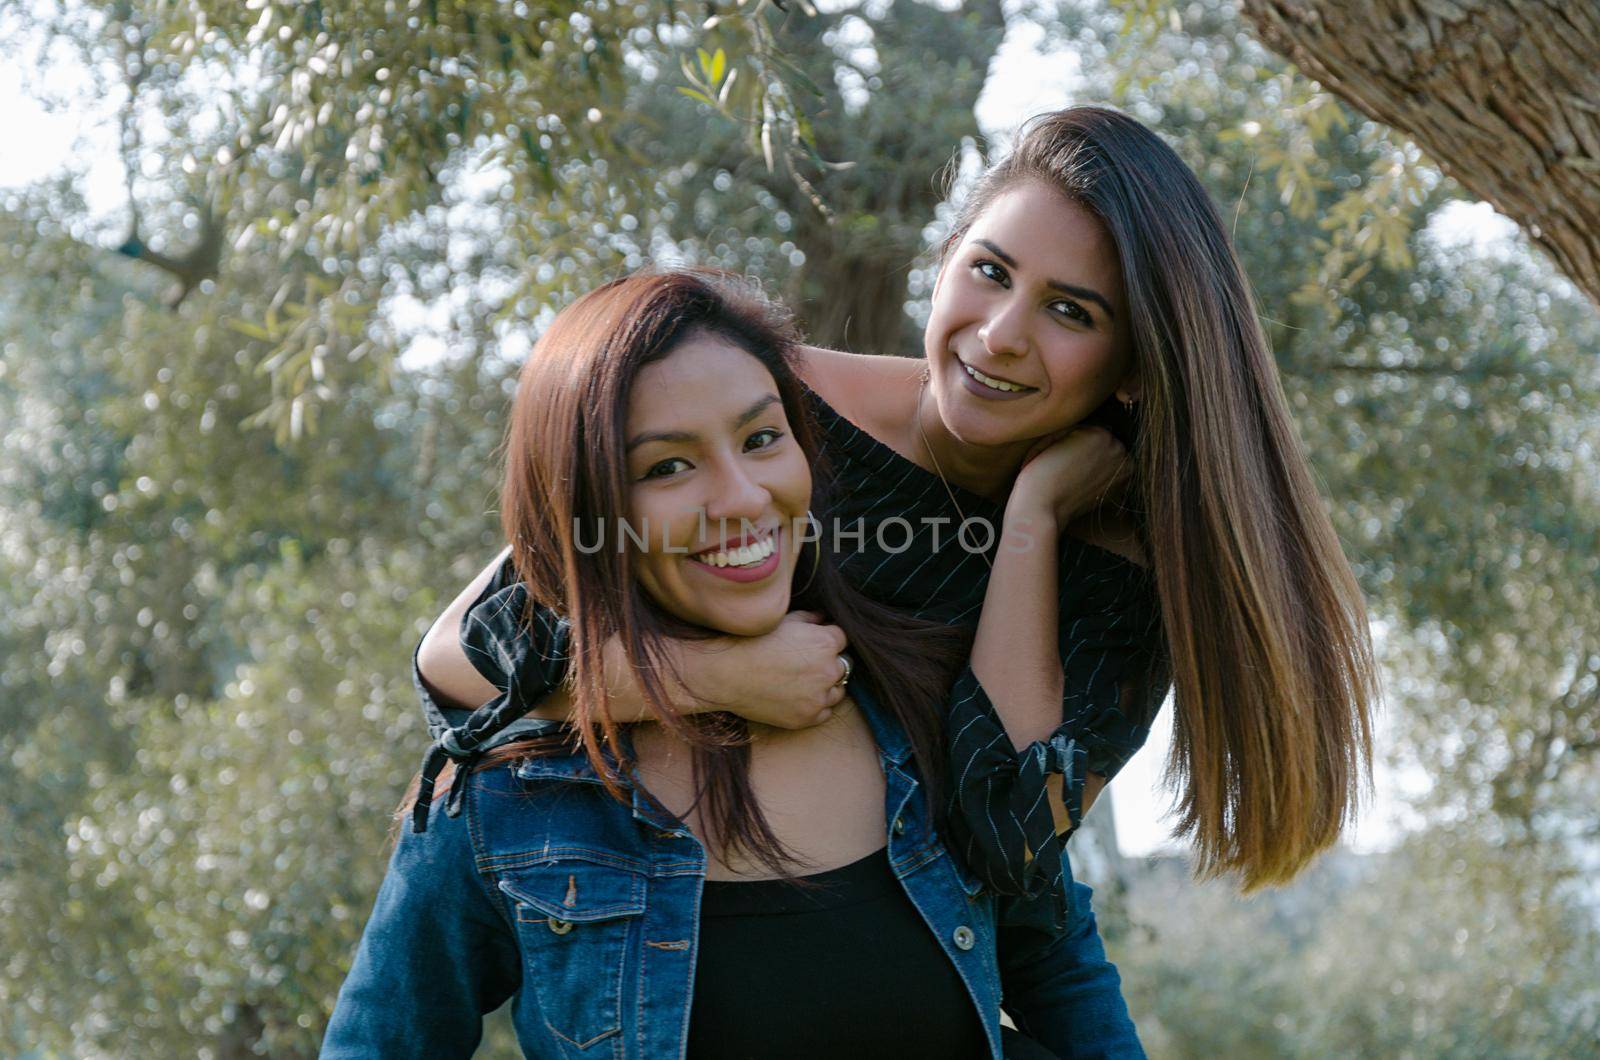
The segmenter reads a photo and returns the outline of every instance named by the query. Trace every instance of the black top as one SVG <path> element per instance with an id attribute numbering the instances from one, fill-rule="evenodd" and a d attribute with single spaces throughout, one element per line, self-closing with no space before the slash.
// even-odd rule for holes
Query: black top
<path id="1" fill-rule="evenodd" d="M 947 760 L 952 780 L 951 846 L 991 888 L 1003 894 L 1054 895 L 1065 902 L 1060 870 L 1061 844 L 1042 791 L 1047 774 L 1060 772 L 1073 825 L 1080 821 L 1085 772 L 1094 771 L 1109 780 L 1144 742 L 1171 681 L 1158 601 L 1150 572 L 1126 557 L 1064 534 L 1058 542 L 1060 651 L 1063 667 L 1063 722 L 1049 740 L 1015 752 L 999 717 L 969 665 L 960 673 L 947 706 Z M 829 528 L 844 526 L 834 556 L 848 580 L 875 600 L 925 618 L 975 625 L 980 617 L 1005 506 L 940 478 L 870 435 L 811 392 L 811 407 L 830 467 Z M 850 536 L 859 524 L 865 531 L 860 549 Z M 1052 919 L 1060 927 L 1066 910 L 1059 904 Z M 968 532 L 956 535 L 965 517 Z"/>
<path id="2" fill-rule="evenodd" d="M 1093 770 L 1109 780 L 1144 742 L 1171 680 L 1154 581 L 1143 567 L 1117 554 L 1063 534 L 1059 542 L 1060 646 L 1064 677 L 1063 722 L 1049 740 L 1015 752 L 991 703 L 969 666 L 958 676 L 947 704 L 948 762 L 951 780 L 950 847 L 997 894 L 1054 896 L 1046 919 L 1057 929 L 1065 923 L 1067 902 L 1061 867 L 1061 841 L 1042 789 L 1049 773 L 1063 774 L 1065 799 L 1074 824 L 1080 820 L 1084 774 Z M 926 619 L 976 625 L 990 573 L 1004 506 L 941 479 L 875 439 L 808 390 L 824 459 L 816 514 L 844 575 L 868 596 Z M 463 621 L 461 639 L 469 660 L 504 693 L 514 684 L 517 694 L 494 701 L 495 713 L 521 714 L 559 682 L 566 668 L 567 622 L 549 609 L 530 601 L 507 559 Z M 487 732 L 499 721 L 481 712 L 463 730 Z M 436 734 L 451 720 L 439 715 L 428 719 Z"/>
<path id="3" fill-rule="evenodd" d="M 692 1060 L 810 1060 L 817 1057 L 893 1057 L 963 1060 L 987 1054 L 985 1032 L 957 971 L 895 877 L 885 848 L 851 864 L 802 879 L 811 886 L 802 888 L 788 880 L 705 882 L 687 1054 Z"/>

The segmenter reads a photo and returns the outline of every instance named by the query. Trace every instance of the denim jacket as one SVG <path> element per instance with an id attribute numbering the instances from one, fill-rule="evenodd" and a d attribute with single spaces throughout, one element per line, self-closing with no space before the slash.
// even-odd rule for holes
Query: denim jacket
<path id="1" fill-rule="evenodd" d="M 514 997 L 514 1024 L 522 1050 L 531 1057 L 667 1058 L 684 1056 L 689 1026 L 706 850 L 685 826 L 635 786 L 627 805 L 609 796 L 583 753 L 563 751 L 469 773 L 457 816 L 435 800 L 426 832 L 403 830 L 325 1036 L 324 1058 L 470 1056 L 480 1039 L 481 1016 Z M 886 779 L 887 845 L 892 869 L 960 976 L 983 1023 L 991 1057 L 1001 1057 L 1001 1005 L 1022 1032 L 1063 1057 L 1143 1056 L 1113 967 L 1106 958 L 1086 902 L 1065 935 L 1038 931 L 1007 908 L 1021 900 L 994 898 L 952 858 L 930 827 L 910 746 L 903 732 L 876 704 L 862 683 L 855 697 L 873 729 Z M 559 732 L 558 722 L 524 722 Z M 884 1019 L 916 1018 L 886 1011 Z"/>

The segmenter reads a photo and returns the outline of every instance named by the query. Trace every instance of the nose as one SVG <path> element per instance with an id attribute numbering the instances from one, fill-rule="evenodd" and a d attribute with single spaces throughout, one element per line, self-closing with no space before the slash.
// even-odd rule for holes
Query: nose
<path id="1" fill-rule="evenodd" d="M 980 327 L 978 335 L 988 352 L 997 357 L 1022 356 L 1027 353 L 1029 342 L 1029 308 L 1022 299 L 1013 297 L 996 306 L 993 312 Z"/>
<path id="2" fill-rule="evenodd" d="M 753 473 L 756 469 L 749 462 L 730 455 L 727 459 L 720 460 L 711 481 L 712 488 L 703 506 L 710 520 L 726 520 L 736 526 L 741 518 L 755 522 L 768 512 L 772 501 L 772 493 Z"/>

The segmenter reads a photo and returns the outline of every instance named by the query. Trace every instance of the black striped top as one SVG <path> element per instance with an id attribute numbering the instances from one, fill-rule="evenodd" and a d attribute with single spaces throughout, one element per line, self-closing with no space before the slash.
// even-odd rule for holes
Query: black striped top
<path id="1" fill-rule="evenodd" d="M 1093 771 L 1110 779 L 1143 743 L 1171 680 L 1153 582 L 1145 568 L 1113 552 L 1064 535 L 1060 542 L 1060 638 L 1064 680 L 1063 722 L 1050 738 L 1017 752 L 970 665 L 958 677 L 948 702 L 951 846 L 996 893 L 1042 898 L 1055 928 L 1064 925 L 1068 903 L 1062 869 L 1063 851 L 1045 795 L 1045 777 L 1060 773 L 1072 822 L 1080 821 L 1084 774 Z M 860 591 L 883 603 L 930 620 L 976 625 L 998 541 L 1004 506 L 940 479 L 857 427 L 813 393 L 810 397 L 825 463 L 827 511 L 816 511 L 842 572 Z M 462 625 L 462 644 L 477 669 L 504 692 L 514 680 L 522 703 L 532 705 L 560 680 L 566 664 L 566 622 L 542 605 L 532 607 L 532 635 L 524 622 L 528 601 L 507 559 L 470 611 Z M 427 712 L 436 731 L 445 720 L 435 706 Z M 970 523 L 958 537 L 964 513 Z"/>
<path id="2" fill-rule="evenodd" d="M 1120 555 L 1064 534 L 1059 543 L 1059 630 L 1064 692 L 1062 723 L 1049 739 L 1016 752 L 993 706 L 970 666 L 963 669 L 952 690 L 946 719 L 952 803 L 949 816 L 952 846 L 991 889 L 1003 894 L 1057 897 L 1052 919 L 1061 924 L 1066 902 L 1061 870 L 1062 848 L 1045 795 L 1045 777 L 1060 772 L 1071 821 L 1080 822 L 1084 776 L 1091 771 L 1110 779 L 1143 744 L 1171 681 L 1154 582 L 1147 569 Z M 870 597 L 925 618 L 976 625 L 998 543 L 982 527 L 1003 525 L 1004 505 L 942 480 L 870 435 L 813 394 L 812 406 L 829 466 L 831 487 L 829 527 L 865 528 L 859 551 L 850 540 L 834 554 L 847 578 Z M 955 536 L 963 516 L 970 522 L 964 540 Z"/>

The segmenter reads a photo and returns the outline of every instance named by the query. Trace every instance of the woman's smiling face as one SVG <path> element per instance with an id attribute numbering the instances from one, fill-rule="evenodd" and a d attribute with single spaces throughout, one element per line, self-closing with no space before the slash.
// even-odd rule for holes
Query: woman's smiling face
<path id="1" fill-rule="evenodd" d="M 1001 193 L 974 223 L 944 265 L 935 290 L 925 340 L 931 390 L 944 426 L 959 440 L 972 445 L 1000 445 L 1038 438 L 1081 421 L 1124 383 L 1132 368 L 1120 268 L 1109 234 L 1095 215 L 1039 181 L 1024 181 Z"/>
<path id="2" fill-rule="evenodd" d="M 728 634 L 755 636 L 775 628 L 789 609 L 792 580 L 798 552 L 794 545 L 797 519 L 803 527 L 813 481 L 807 459 L 793 436 L 773 377 L 757 358 L 719 334 L 695 330 L 665 357 L 642 368 L 633 383 L 626 418 L 625 440 L 629 506 L 627 516 L 634 538 L 646 537 L 642 549 L 632 541 L 635 574 L 644 590 L 663 610 L 688 622 Z M 617 537 L 608 534 L 607 547 L 616 547 Z"/>

